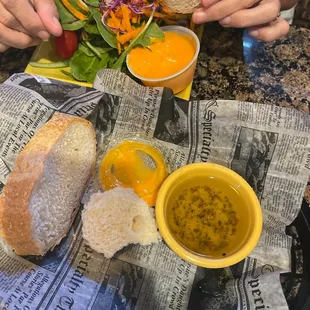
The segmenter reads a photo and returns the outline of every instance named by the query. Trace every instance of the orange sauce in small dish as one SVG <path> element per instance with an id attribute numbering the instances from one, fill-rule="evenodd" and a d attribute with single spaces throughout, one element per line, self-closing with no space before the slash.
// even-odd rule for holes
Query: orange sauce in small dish
<path id="1" fill-rule="evenodd" d="M 103 159 L 100 165 L 99 176 L 100 183 L 105 190 L 109 190 L 118 186 L 126 188 L 133 188 L 136 194 L 150 206 L 154 206 L 156 201 L 157 195 L 161 185 L 168 175 L 168 169 L 161 152 L 151 145 L 136 141 L 124 141 L 117 146 L 109 151 Z"/>
<path id="2" fill-rule="evenodd" d="M 194 58 L 196 51 L 195 42 L 189 35 L 173 32 L 165 32 L 165 36 L 164 40 L 160 39 L 154 39 L 152 43 L 148 48 L 140 47 L 134 48 L 129 55 L 129 65 L 134 72 L 136 74 L 144 78 L 155 79 L 168 77 L 177 73 L 186 67 Z"/>

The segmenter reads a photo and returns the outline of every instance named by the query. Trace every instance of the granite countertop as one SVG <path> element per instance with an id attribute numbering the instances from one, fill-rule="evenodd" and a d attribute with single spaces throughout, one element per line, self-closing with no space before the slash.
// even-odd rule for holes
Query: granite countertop
<path id="1" fill-rule="evenodd" d="M 284 107 L 294 108 L 305 113 L 310 113 L 310 30 L 292 27 L 289 34 L 281 40 L 271 43 L 258 42 L 254 40 L 241 30 L 237 29 L 225 29 L 214 23 L 206 25 L 203 38 L 192 90 L 192 99 L 233 99 L 256 102 L 266 104 L 273 104 Z M 296 260 L 295 268 L 290 275 L 281 275 L 281 281 L 284 293 L 289 303 L 294 299 L 299 289 L 303 273 L 303 256 L 296 227 L 292 226 L 289 233 L 293 236 Z M 0 55 L 0 84 L 13 73 L 23 72 L 35 48 L 31 48 L 23 51 L 12 49 Z M 308 208 L 310 204 L 310 181 L 305 193 L 305 201 Z M 222 271 L 219 276 L 222 277 Z"/>

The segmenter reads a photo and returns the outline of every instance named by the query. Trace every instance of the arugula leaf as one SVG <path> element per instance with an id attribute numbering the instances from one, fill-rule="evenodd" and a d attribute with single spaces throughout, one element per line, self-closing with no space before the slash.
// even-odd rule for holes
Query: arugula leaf
<path id="1" fill-rule="evenodd" d="M 107 29 L 104 26 L 102 22 L 102 16 L 100 12 L 96 9 L 92 7 L 88 6 L 88 8 L 91 13 L 93 17 L 96 22 L 98 30 L 100 33 L 105 42 L 107 42 L 109 45 L 110 46 L 114 48 L 117 48 L 117 42 L 115 34 L 111 32 Z"/>
<path id="2" fill-rule="evenodd" d="M 84 53 L 78 49 L 70 60 L 71 73 L 76 80 L 82 81 L 86 81 L 89 83 L 93 83 L 96 74 L 98 70 L 106 68 L 110 57 L 108 53 L 103 54 L 101 58 L 94 56 L 89 57 Z"/>
<path id="3" fill-rule="evenodd" d="M 84 27 L 87 21 L 88 20 L 79 20 L 69 12 L 60 0 L 55 0 L 55 3 L 57 7 L 59 15 L 61 25 L 64 30 L 75 31 L 80 29 Z"/>
<path id="4" fill-rule="evenodd" d="M 131 41 L 131 42 L 127 48 L 120 56 L 118 59 L 111 68 L 113 69 L 117 69 L 121 70 L 123 64 L 127 56 L 132 49 L 137 46 L 142 45 L 144 46 L 148 46 L 150 42 L 150 39 L 153 35 L 158 38 L 159 36 L 164 38 L 164 34 L 156 24 L 157 23 L 152 23 L 155 24 L 150 30 L 150 32 L 146 31 L 151 27 L 153 18 L 155 11 L 154 9 L 147 23 L 143 29 L 135 39 Z M 143 45 L 146 44 L 148 45 Z"/>

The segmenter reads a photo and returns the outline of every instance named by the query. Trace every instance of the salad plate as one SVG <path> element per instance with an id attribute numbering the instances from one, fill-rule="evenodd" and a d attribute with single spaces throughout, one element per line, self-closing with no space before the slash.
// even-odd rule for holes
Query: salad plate
<path id="1" fill-rule="evenodd" d="M 64 58 L 59 51 L 71 50 L 70 41 L 62 41 L 63 45 L 59 47 L 60 40 L 56 38 L 49 41 L 43 41 L 36 49 L 24 73 L 41 76 L 70 83 L 91 87 L 96 73 L 99 69 L 109 68 L 122 70 L 128 73 L 124 60 L 130 51 L 137 46 L 143 46 L 147 48 L 153 38 L 160 39 L 164 37 L 160 27 L 168 23 L 180 24 L 195 31 L 200 41 L 202 36 L 203 26 L 192 25 L 188 16 L 184 17 L 178 14 L 162 12 L 156 1 L 152 2 L 148 0 L 128 1 L 115 0 L 111 2 L 105 1 L 100 2 L 96 1 L 87 2 L 55 0 L 63 29 L 67 34 L 76 36 L 75 50 Z M 189 101 L 192 87 L 192 81 L 185 89 L 175 96 Z M 96 9 L 93 4 L 98 2 L 100 6 Z M 111 6 L 102 6 L 106 2 Z M 131 6 L 127 8 L 129 2 L 133 2 Z"/>

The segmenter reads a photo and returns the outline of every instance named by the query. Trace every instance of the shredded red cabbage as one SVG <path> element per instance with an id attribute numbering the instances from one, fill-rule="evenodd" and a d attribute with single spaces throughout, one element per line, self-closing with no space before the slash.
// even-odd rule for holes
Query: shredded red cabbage
<path id="1" fill-rule="evenodd" d="M 151 2 L 147 2 L 144 0 L 104 0 L 100 2 L 99 6 L 102 13 L 103 13 L 102 22 L 105 27 L 115 31 L 117 31 L 121 33 L 125 32 L 120 29 L 111 27 L 107 25 L 107 19 L 110 14 L 111 11 L 115 10 L 122 5 L 126 5 L 134 14 L 140 15 L 144 14 L 144 10 L 147 9 L 153 9 L 155 8 L 156 10 L 160 9 L 160 5 L 158 4 L 156 0 L 154 0 Z"/>

